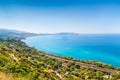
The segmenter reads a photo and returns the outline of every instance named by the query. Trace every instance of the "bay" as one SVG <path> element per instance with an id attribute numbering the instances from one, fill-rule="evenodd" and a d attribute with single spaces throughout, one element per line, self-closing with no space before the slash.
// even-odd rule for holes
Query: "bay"
<path id="1" fill-rule="evenodd" d="M 118 34 L 81 34 L 77 35 L 73 34 L 58 34 L 54 35 L 44 35 L 32 37 L 27 38 L 24 40 L 23 41 L 28 45 L 32 47 L 35 47 L 37 50 L 44 51 L 50 54 L 53 54 L 61 56 L 65 56 L 72 57 L 77 59 L 88 60 L 95 60 L 109 64 L 113 66 L 115 66 L 120 67 L 120 35 Z"/>

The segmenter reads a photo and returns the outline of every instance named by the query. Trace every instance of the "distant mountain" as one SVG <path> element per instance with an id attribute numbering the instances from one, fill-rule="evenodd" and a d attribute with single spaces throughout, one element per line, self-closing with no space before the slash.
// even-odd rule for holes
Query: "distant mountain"
<path id="1" fill-rule="evenodd" d="M 79 33 L 74 33 L 64 32 L 62 33 L 42 33 L 38 35 L 79 35 Z"/>
<path id="2" fill-rule="evenodd" d="M 64 32 L 62 33 L 57 33 L 55 34 L 62 35 L 80 35 L 77 33 L 70 33 Z"/>
<path id="3" fill-rule="evenodd" d="M 0 38 L 24 38 L 33 36 L 37 36 L 39 34 L 25 32 L 23 31 L 12 30 L 4 29 L 0 29 Z"/>
<path id="4" fill-rule="evenodd" d="M 24 31 L 20 31 L 7 29 L 0 29 L 0 33 L 5 32 L 9 32 L 20 33 L 26 33 Z"/>
<path id="5" fill-rule="evenodd" d="M 42 33 L 38 34 L 32 33 L 21 31 L 14 30 L 4 29 L 0 29 L 0 38 L 23 38 L 35 36 L 42 35 L 78 35 L 78 33 L 69 33 L 65 32 L 61 33 Z"/>

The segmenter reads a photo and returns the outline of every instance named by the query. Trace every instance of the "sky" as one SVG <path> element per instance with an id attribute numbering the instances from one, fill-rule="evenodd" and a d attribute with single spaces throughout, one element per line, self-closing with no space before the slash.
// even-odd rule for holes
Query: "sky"
<path id="1" fill-rule="evenodd" d="M 24 31 L 36 33 L 54 33 L 67 32 L 71 32 L 85 34 L 120 34 L 120 0 L 0 0 L 0 28 L 9 29 L 19 30 Z"/>

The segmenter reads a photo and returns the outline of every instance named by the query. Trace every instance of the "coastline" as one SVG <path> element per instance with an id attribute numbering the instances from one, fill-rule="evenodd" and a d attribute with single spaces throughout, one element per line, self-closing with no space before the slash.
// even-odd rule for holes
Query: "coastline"
<path id="1" fill-rule="evenodd" d="M 55 76 L 62 79 L 66 78 L 65 79 L 65 80 L 69 78 L 68 76 L 74 75 L 73 76 L 73 80 L 77 80 L 74 78 L 80 78 L 81 74 L 83 77 L 90 76 L 92 76 L 91 79 L 94 79 L 94 76 L 96 77 L 95 79 L 102 78 L 102 79 L 106 78 L 109 79 L 108 75 L 109 76 L 111 76 L 111 78 L 114 78 L 114 75 L 119 75 L 120 69 L 110 67 L 106 65 L 101 65 L 100 63 L 92 62 L 94 63 L 90 62 L 88 65 L 87 61 L 83 62 L 72 58 L 58 56 L 56 55 L 51 55 L 45 52 L 39 51 L 36 49 L 32 47 L 30 47 L 25 43 L 20 40 L 16 39 L 8 39 L 4 40 L 4 39 L 0 41 L 4 43 L 0 43 L 7 47 L 7 48 L 0 49 L 7 53 L 7 51 L 11 51 L 11 54 L 7 54 L 5 55 L 10 55 L 5 57 L 9 58 L 10 57 L 10 59 L 15 61 L 14 63 L 15 65 L 13 66 L 19 66 L 24 65 L 21 67 L 13 68 L 13 70 L 16 69 L 14 70 L 22 69 L 24 72 L 24 68 L 25 68 L 25 72 L 29 73 L 30 75 L 31 70 L 35 72 L 34 73 L 37 71 L 38 76 L 41 76 L 38 74 L 46 75 L 50 76 L 50 74 Z M 60 77 L 56 74 L 60 73 L 58 74 L 62 75 L 61 72 L 64 74 L 68 73 L 66 77 L 63 77 L 65 76 Z M 73 74 L 74 72 L 78 73 L 80 76 Z M 89 72 L 90 74 L 87 74 L 82 75 L 83 72 L 86 73 L 88 73 Z M 10 45 L 7 44 L 14 44 L 11 48 Z M 27 72 L 26 69 L 27 69 L 31 69 Z M 20 74 L 21 72 L 17 73 L 15 74 Z M 10 64 L 13 64 L 11 61 Z M 13 71 L 13 73 L 15 72 L 17 71 Z M 27 78 L 25 75 L 23 76 Z M 43 75 L 43 79 L 45 78 Z M 96 75 L 93 75 L 91 74 L 95 74 Z M 99 75 L 99 77 L 96 76 Z M 1 55 L 3 55 L 5 56 L 4 54 Z M 20 63 L 18 64 L 15 63 Z M 18 65 L 20 64 L 21 64 L 22 65 Z M 32 67 L 34 68 L 29 68 Z M 103 77 L 106 76 L 108 77 Z M 36 71 L 34 71 L 35 69 Z M 101 74 L 102 72 L 102 76 Z M 22 75 L 21 77 L 23 77 Z M 88 79 L 87 77 L 86 79 Z M 9 71 L 9 68 L 8 69 Z M 50 72 L 51 71 L 53 72 Z"/>
<path id="2" fill-rule="evenodd" d="M 115 72 L 120 72 L 120 71 L 118 71 L 119 69 L 119 67 L 112 66 L 103 62 L 92 60 L 84 60 L 78 59 L 71 57 L 65 56 L 61 56 L 54 54 L 47 53 L 44 51 L 43 51 L 36 49 L 39 53 L 40 54 L 41 54 L 47 57 L 61 61 L 66 61 L 71 63 L 75 63 L 76 64 L 84 67 L 88 67 L 95 70 L 98 70 L 109 73 L 110 74 Z M 32 47 L 28 45 L 25 43 L 25 42 L 21 40 L 21 41 L 27 45 L 27 46 Z M 108 66 L 105 68 L 103 67 Z M 32 48 L 34 48 L 33 46 Z"/>
<path id="3" fill-rule="evenodd" d="M 89 59 L 89 58 L 88 59 L 87 58 L 85 59 L 85 58 L 79 58 L 79 57 L 71 56 L 71 55 L 63 55 L 56 52 L 53 52 L 53 51 L 47 51 L 48 50 L 40 49 L 38 48 L 38 46 L 37 47 L 35 45 L 31 45 L 31 43 L 32 41 L 30 41 L 30 44 L 27 44 L 24 40 L 28 39 L 29 42 L 29 37 L 23 40 L 23 42 L 25 42 L 27 45 L 31 47 L 35 47 L 38 51 L 41 51 L 49 54 L 53 54 L 53 55 L 61 56 L 61 57 L 70 57 L 76 59 L 76 60 L 80 60 L 81 61 L 82 60 L 82 61 L 89 61 L 89 62 L 98 62 L 98 63 L 103 63 L 103 64 L 106 64 L 110 66 L 117 67 L 119 68 L 119 65 L 114 65 L 112 63 L 110 63 L 109 59 L 108 60 L 109 62 L 105 62 L 98 59 Z M 37 45 L 38 44 L 37 41 L 39 41 L 39 40 L 35 40 L 35 44 Z M 104 54 L 104 55 L 101 56 L 109 56 L 103 53 L 100 53 L 100 54 Z M 105 57 L 100 57 L 106 59 Z M 74 54 L 75 52 L 73 52 Z M 41 44 L 44 45 L 44 44 Z M 93 52 L 96 53 L 96 52 Z M 112 55 L 111 55 L 112 58 Z M 36 38 L 36 39 L 38 39 Z M 42 35 L 43 36 L 43 35 Z M 36 36 L 35 37 L 36 37 Z M 31 37 L 32 38 L 32 37 Z M 39 42 L 40 43 L 40 42 Z M 36 44 L 37 43 L 37 44 Z M 56 49 L 56 48 L 55 48 Z M 50 50 L 50 49 L 49 50 Z M 52 49 L 51 49 L 52 50 Z M 62 51 L 62 50 L 61 50 Z M 62 53 L 62 52 L 61 52 Z M 93 54 L 93 53 L 92 53 Z M 87 55 L 86 55 L 87 56 Z M 98 55 L 99 56 L 99 55 Z M 114 58 L 114 57 L 113 58 Z"/>

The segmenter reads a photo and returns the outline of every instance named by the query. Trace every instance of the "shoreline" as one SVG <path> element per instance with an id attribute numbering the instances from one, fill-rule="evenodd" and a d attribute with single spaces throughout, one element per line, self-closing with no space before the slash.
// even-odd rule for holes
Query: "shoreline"
<path id="1" fill-rule="evenodd" d="M 69 72 L 65 78 L 64 75 L 62 78 L 68 79 L 70 77 L 66 77 L 69 76 L 73 76 L 73 79 L 78 78 L 81 76 L 83 76 L 83 78 L 87 76 L 92 76 L 91 79 L 99 79 L 97 78 L 105 79 L 109 79 L 108 75 L 109 76 L 114 79 L 114 75 L 119 76 L 120 70 L 120 69 L 114 68 L 107 66 L 101 65 L 100 63 L 96 64 L 90 63 L 88 65 L 87 61 L 85 62 L 83 62 L 78 60 L 72 59 L 74 58 L 63 57 L 55 55 L 51 55 L 45 52 L 39 51 L 36 49 L 32 47 L 30 47 L 20 40 L 16 39 L 9 39 L 3 40 L 5 39 L 1 40 L 1 44 L 5 45 L 0 49 L 5 52 L 6 57 L 12 59 L 14 63 L 10 62 L 10 64 L 15 64 L 14 66 L 16 66 L 17 68 L 14 67 L 13 70 L 15 69 L 15 70 L 22 69 L 24 72 L 24 68 L 25 68 L 25 72 L 28 72 L 26 73 L 30 74 L 32 73 L 30 72 L 35 70 L 35 72 L 37 71 L 36 75 L 37 73 L 40 77 L 41 76 L 40 74 L 44 75 L 43 77 L 44 79 L 47 73 L 49 77 L 50 75 L 48 74 L 55 75 L 52 77 L 60 77 L 56 75 L 58 74 L 62 75 L 62 73 L 65 74 Z M 8 51 L 12 53 L 11 54 L 10 56 L 7 56 L 7 53 Z M 83 74 L 83 72 L 86 73 L 91 73 L 89 74 Z M 75 73 L 79 74 L 77 75 L 72 73 L 76 72 Z M 13 71 L 14 74 L 17 71 Z M 26 70 L 30 69 L 31 70 L 27 71 Z M 54 72 L 56 73 L 57 71 L 57 74 L 54 74 Z M 21 71 L 20 73 L 17 74 L 21 74 Z M 12 47 L 10 46 L 11 44 L 12 46 Z M 19 64 L 16 64 L 17 62 Z M 98 75 L 100 77 L 97 77 Z M 23 65 L 22 67 L 20 66 Z M 51 71 L 53 72 L 48 72 Z M 26 77 L 28 76 L 23 76 Z M 108 77 L 103 77 L 106 76 Z M 4 55 L 3 53 L 2 55 Z M 17 67 L 18 65 L 19 67 Z M 9 67 L 8 69 L 9 71 Z M 10 70 L 11 72 L 11 68 Z M 96 77 L 94 77 L 95 75 Z"/>
<path id="2" fill-rule="evenodd" d="M 21 41 L 25 43 L 27 46 L 35 48 L 36 50 L 44 53 L 49 55 L 53 55 L 54 56 L 63 58 L 64 57 L 69 58 L 74 60 L 86 62 L 86 61 L 93 62 L 102 63 L 100 64 L 108 65 L 114 68 L 120 68 L 120 66 L 114 66 L 108 63 L 103 62 L 99 60 L 86 59 L 81 59 L 69 56 L 60 55 L 52 53 L 47 52 L 42 50 L 39 50 L 33 46 L 28 45 L 27 43 L 22 40 L 28 39 L 26 37 L 25 39 L 21 39 Z M 29 36 L 28 38 L 30 38 Z M 35 35 L 35 37 L 36 37 L 36 36 Z"/>
<path id="3" fill-rule="evenodd" d="M 114 67 L 114 68 L 120 68 L 120 66 L 118 66 L 117 65 L 115 66 L 109 63 L 106 63 L 99 60 L 92 60 L 92 59 L 80 59 L 80 58 L 71 57 L 71 56 L 59 55 L 60 54 L 50 53 L 43 50 L 40 50 L 36 48 L 34 46 L 31 46 L 27 44 L 24 40 L 26 40 L 26 39 L 31 38 L 31 37 L 27 37 L 27 38 L 21 39 L 22 42 L 24 42 L 25 44 L 28 45 L 29 47 L 34 47 L 37 51 L 43 52 L 50 55 L 57 56 L 62 58 L 63 57 L 71 58 L 78 61 L 84 61 L 85 63 L 87 61 L 93 62 L 94 61 L 95 62 L 101 63 L 107 65 Z M 34 36 L 35 38 L 36 36 Z M 41 36 L 41 35 L 40 35 Z M 33 37 L 33 36 L 32 37 Z"/>
<path id="4" fill-rule="evenodd" d="M 92 60 L 84 60 L 78 59 L 71 57 L 65 56 L 61 56 L 53 54 L 48 53 L 44 51 L 39 50 L 26 44 L 25 42 L 21 40 L 21 41 L 27 45 L 29 47 L 36 49 L 39 53 L 40 54 L 50 58 L 55 59 L 61 61 L 67 61 L 68 62 L 77 64 L 81 66 L 90 68 L 96 70 L 98 70 L 109 73 L 110 74 L 116 72 L 120 72 L 120 71 L 116 70 L 120 68 L 118 67 L 112 66 L 103 62 Z M 95 62 L 99 64 L 105 65 L 111 67 L 109 68 L 105 68 L 103 67 L 104 66 L 100 67 L 94 64 L 91 63 L 94 62 Z M 88 63 L 88 61 L 89 61 L 89 62 Z"/>

